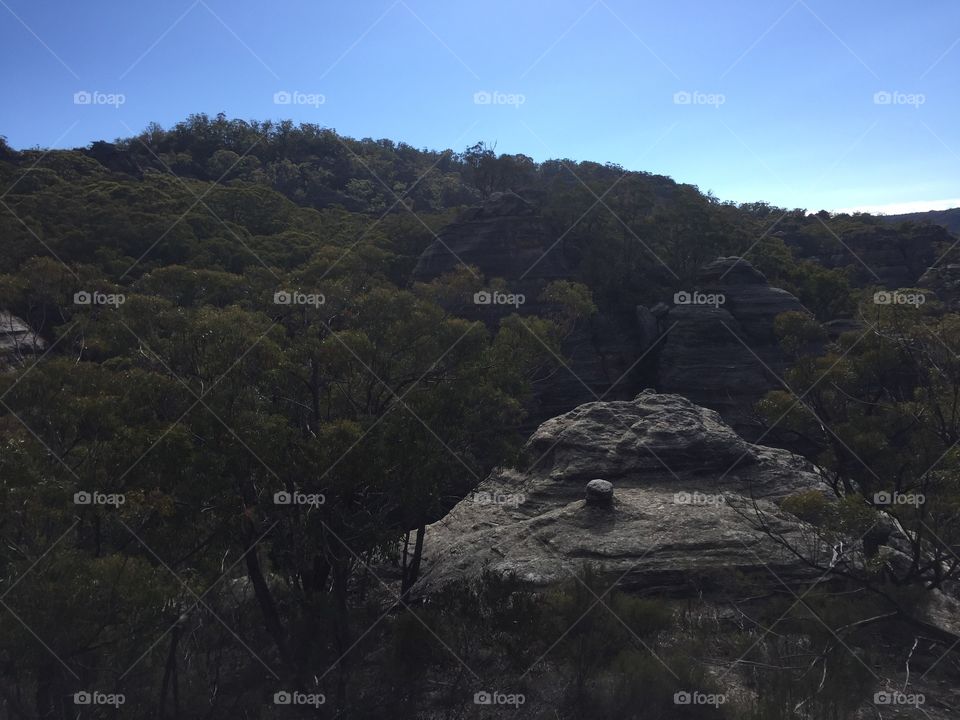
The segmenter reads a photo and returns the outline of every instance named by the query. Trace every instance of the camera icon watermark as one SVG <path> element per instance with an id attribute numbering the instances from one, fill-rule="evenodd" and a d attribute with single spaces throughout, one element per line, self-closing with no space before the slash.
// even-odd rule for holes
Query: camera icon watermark
<path id="1" fill-rule="evenodd" d="M 472 499 L 475 504 L 486 505 L 505 505 L 517 507 L 526 501 L 526 496 L 522 493 L 503 493 L 498 491 L 492 492 L 482 491 L 474 494 Z"/>
<path id="2" fill-rule="evenodd" d="M 307 305 L 317 307 L 325 304 L 326 300 L 325 296 L 321 293 L 305 293 L 298 291 L 281 290 L 274 293 L 273 300 L 274 304 L 281 305 Z"/>
<path id="3" fill-rule="evenodd" d="M 882 90 L 874 93 L 872 102 L 876 105 L 903 105 L 912 106 L 917 109 L 926 102 L 926 96 L 921 93 L 908 93 L 897 91 L 890 91 Z"/>
<path id="4" fill-rule="evenodd" d="M 726 103 L 726 96 L 721 93 L 707 93 L 699 91 L 678 91 L 673 94 L 673 103 L 676 105 L 695 105 L 710 106 L 717 108 Z"/>
<path id="5" fill-rule="evenodd" d="M 500 105 L 511 106 L 518 108 L 526 102 L 525 95 L 517 93 L 506 93 L 498 91 L 488 91 L 483 90 L 473 93 L 473 102 L 477 105 Z"/>
<path id="6" fill-rule="evenodd" d="M 520 693 L 504 693 L 497 691 L 479 691 L 474 693 L 473 700 L 474 704 L 479 705 L 502 705 L 518 707 L 525 703 L 525 695 Z"/>
<path id="7" fill-rule="evenodd" d="M 307 693 L 296 691 L 279 691 L 273 694 L 273 703 L 276 705 L 289 705 L 318 707 L 326 703 L 325 695 L 321 693 Z"/>
<path id="8" fill-rule="evenodd" d="M 126 98 L 124 94 L 120 93 L 106 93 L 98 91 L 90 91 L 83 90 L 73 93 L 73 103 L 76 105 L 104 105 L 118 108 L 126 102 Z"/>
<path id="9" fill-rule="evenodd" d="M 697 691 L 679 691 L 674 694 L 673 701 L 675 705 L 711 705 L 717 707 L 725 703 L 727 699 L 724 693 L 705 693 Z"/>
<path id="10" fill-rule="evenodd" d="M 321 493 L 305 493 L 298 491 L 289 492 L 287 491 L 279 491 L 273 494 L 273 501 L 275 505 L 305 505 L 317 507 L 325 504 L 325 495 Z"/>
<path id="11" fill-rule="evenodd" d="M 874 304 L 881 305 L 904 305 L 917 307 L 926 303 L 926 296 L 922 293 L 906 293 L 899 291 L 879 291 L 874 294 L 873 299 Z"/>
<path id="12" fill-rule="evenodd" d="M 879 691 L 874 694 L 874 703 L 878 705 L 906 705 L 916 707 L 924 704 L 926 699 L 924 693 L 906 693 L 898 691 Z"/>
<path id="13" fill-rule="evenodd" d="M 73 301 L 75 305 L 98 305 L 118 307 L 124 303 L 126 299 L 125 294 L 116 293 L 110 294 L 97 291 L 90 291 L 82 290 L 73 294 Z"/>
<path id="14" fill-rule="evenodd" d="M 881 491 L 874 494 L 874 503 L 878 505 L 890 506 L 893 505 L 907 505 L 918 506 L 925 503 L 925 495 L 921 493 L 901 493 L 885 491 Z"/>
<path id="15" fill-rule="evenodd" d="M 481 290 L 473 294 L 473 302 L 477 305 L 511 305 L 517 308 L 525 303 L 525 295 L 518 293 L 506 293 L 498 291 Z"/>
<path id="16" fill-rule="evenodd" d="M 326 99 L 325 95 L 318 93 L 306 93 L 299 91 L 293 91 L 281 90 L 273 93 L 273 103 L 276 105 L 305 105 L 317 108 L 326 103 Z"/>
<path id="17" fill-rule="evenodd" d="M 73 694 L 73 703 L 76 705 L 112 706 L 116 708 L 125 703 L 125 695 L 121 693 L 106 693 L 99 691 L 80 691 Z"/>
<path id="18" fill-rule="evenodd" d="M 725 504 L 726 499 L 723 495 L 717 494 L 706 494 L 698 492 L 688 492 L 682 491 L 674 494 L 673 498 L 674 504 L 689 505 L 714 506 Z"/>
<path id="19" fill-rule="evenodd" d="M 125 495 L 121 493 L 105 493 L 97 491 L 79 491 L 73 494 L 73 501 L 75 505 L 86 506 L 112 506 L 116 508 L 125 503 Z"/>
<path id="20" fill-rule="evenodd" d="M 674 294 L 673 299 L 675 305 L 698 305 L 711 306 L 718 309 L 720 305 L 725 304 L 726 299 L 724 294 L 720 293 L 704 293 L 696 291 L 690 292 L 683 290 Z"/>

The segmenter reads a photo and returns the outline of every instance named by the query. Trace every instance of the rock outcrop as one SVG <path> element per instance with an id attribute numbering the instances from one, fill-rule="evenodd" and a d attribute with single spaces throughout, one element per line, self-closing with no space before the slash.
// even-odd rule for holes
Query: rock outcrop
<path id="1" fill-rule="evenodd" d="M 782 386 L 780 380 L 788 364 L 780 348 L 774 330 L 775 317 L 784 312 L 807 312 L 798 299 L 787 291 L 769 285 L 763 274 L 741 257 L 724 257 L 704 266 L 698 274 L 697 290 L 720 299 L 714 304 L 678 304 L 661 313 L 660 326 L 668 333 L 659 360 L 658 388 L 664 392 L 679 393 L 696 403 L 716 410 L 742 434 L 755 438 L 761 433 L 761 425 L 754 417 L 752 407 L 768 391 Z"/>
<path id="2" fill-rule="evenodd" d="M 542 217 L 536 204 L 512 192 L 494 193 L 482 206 L 468 209 L 454 222 L 441 229 L 436 239 L 422 254 L 413 272 L 413 281 L 426 282 L 464 265 L 476 267 L 488 281 L 495 278 L 505 280 L 507 293 L 524 295 L 525 302 L 517 308 L 509 304 L 477 306 L 469 303 L 447 309 L 469 319 L 479 320 L 494 328 L 503 316 L 516 312 L 522 316 L 542 314 L 545 309 L 537 300 L 548 283 L 558 279 L 579 280 L 578 274 L 564 256 L 564 245 Z M 539 386 L 530 429 L 538 422 L 598 397 L 621 399 L 632 397 L 642 386 L 639 382 L 636 363 L 645 339 L 634 308 L 624 308 L 617 312 L 599 313 L 576 329 L 565 341 L 563 349 L 567 367 L 559 370 Z"/>
<path id="3" fill-rule="evenodd" d="M 42 352 L 46 346 L 46 342 L 41 338 L 21 319 L 5 311 L 0 311 L 0 362 L 7 363 L 17 362 L 25 356 Z"/>
<path id="4" fill-rule="evenodd" d="M 427 595 L 453 581 L 475 578 L 485 571 L 517 577 L 538 587 L 566 580 L 588 562 L 627 590 L 684 595 L 705 592 L 737 576 L 748 576 L 765 585 L 801 584 L 812 579 L 811 570 L 754 526 L 754 501 L 784 539 L 809 542 L 802 522 L 778 508 L 788 495 L 807 490 L 827 490 L 814 466 L 787 451 L 753 445 L 740 438 L 717 414 L 676 395 L 643 392 L 632 401 L 592 402 L 543 423 L 525 446 L 529 469 L 496 471 L 442 520 L 427 529 L 423 573 L 414 593 Z"/>

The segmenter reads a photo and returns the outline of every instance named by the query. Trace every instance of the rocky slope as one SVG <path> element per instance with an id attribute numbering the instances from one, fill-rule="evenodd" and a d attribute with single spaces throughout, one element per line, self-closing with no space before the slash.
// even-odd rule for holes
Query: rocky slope
<path id="1" fill-rule="evenodd" d="M 676 395 L 644 392 L 631 401 L 591 402 L 544 423 L 527 442 L 527 468 L 496 471 L 441 521 L 429 527 L 425 543 L 424 572 L 414 592 L 426 595 L 450 582 L 477 577 L 484 571 L 514 575 L 534 585 L 545 585 L 566 579 L 590 562 L 624 588 L 661 594 L 694 595 L 718 586 L 740 573 L 766 585 L 801 584 L 812 579 L 811 570 L 755 529 L 752 520 L 754 499 L 786 538 L 800 542 L 805 525 L 777 507 L 784 497 L 799 491 L 826 489 L 812 464 L 786 451 L 749 444 L 736 435 L 717 413 Z M 587 483 L 599 479 L 612 484 L 612 498 L 605 497 L 603 482 L 587 497 Z"/>

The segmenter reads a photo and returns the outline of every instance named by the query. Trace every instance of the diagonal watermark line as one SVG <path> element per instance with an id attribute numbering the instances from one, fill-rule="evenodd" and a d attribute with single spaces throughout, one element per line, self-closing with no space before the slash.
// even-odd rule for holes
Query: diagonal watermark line
<path id="1" fill-rule="evenodd" d="M 847 51 L 852 56 L 877 80 L 881 80 L 880 76 L 837 34 L 804 0 L 797 0 L 799 4 L 803 6 L 811 16 L 813 16 Z"/>
<path id="2" fill-rule="evenodd" d="M 354 559 L 358 563 L 366 569 L 395 599 L 395 604 L 403 607 L 475 678 L 480 679 L 479 675 L 423 620 L 403 599 L 401 595 L 395 594 L 390 585 L 380 578 L 367 563 L 362 560 L 349 545 L 342 540 L 337 533 L 332 530 L 327 523 L 322 522 L 323 527 L 341 544 Z"/>
<path id="3" fill-rule="evenodd" d="M 241 162 L 253 149 L 256 145 L 260 143 L 259 137 L 229 168 L 198 197 L 195 196 L 195 201 L 188 209 L 167 228 L 162 235 L 147 248 L 124 273 L 119 276 L 121 280 L 126 277 L 135 266 L 139 264 L 141 260 L 177 226 L 209 193 L 213 191 L 235 166 Z"/>
<path id="4" fill-rule="evenodd" d="M 570 228 L 563 233 L 520 277 L 521 280 L 588 214 L 598 204 L 602 205 L 630 234 L 639 243 L 675 278 L 679 278 L 676 274 L 642 239 L 638 237 L 632 228 L 619 217 L 602 199 L 625 177 L 632 173 L 625 170 L 607 189 L 602 195 L 598 196 L 590 186 L 580 178 L 566 162 L 560 163 L 595 199 L 594 204 L 573 223 Z M 639 156 L 638 161 L 642 159 L 673 131 L 679 122 L 675 122 L 663 133 Z M 521 120 L 519 121 L 549 153 L 554 154 L 538 133 Z"/>
<path id="5" fill-rule="evenodd" d="M 764 38 L 781 22 L 786 15 L 790 13 L 797 4 L 799 4 L 800 0 L 794 0 L 782 14 L 745 50 L 720 76 L 721 80 L 727 76 Z"/>
<path id="6" fill-rule="evenodd" d="M 565 361 L 561 358 L 524 322 L 522 318 L 518 318 L 520 322 L 534 338 L 538 340 L 544 347 L 557 361 L 564 368 L 592 395 L 595 401 L 599 401 L 600 397 L 573 371 Z M 631 433 L 638 440 L 645 450 L 651 454 L 678 482 L 680 479 L 674 471 L 659 456 L 646 442 L 641 439 L 633 429 L 617 416 L 617 420 L 627 432 Z"/>
<path id="7" fill-rule="evenodd" d="M 75 128 L 80 121 L 78 119 L 66 129 L 50 146 L 46 148 L 32 164 L 21 174 L 17 178 L 12 185 L 8 187 L 6 191 L 0 196 L 1 201 L 45 158 L 53 151 L 57 144 Z"/>
<path id="8" fill-rule="evenodd" d="M 856 453 L 852 450 L 842 438 L 840 438 L 832 428 L 820 418 L 812 408 L 798 400 L 797 402 L 803 406 L 818 422 L 822 428 L 828 432 L 857 460 L 879 481 L 880 479 L 869 465 Z M 769 373 L 781 383 L 787 392 L 793 393 L 788 383 L 768 366 L 731 328 L 721 321 L 721 323 L 730 333 Z"/>
<path id="9" fill-rule="evenodd" d="M 79 682 L 80 678 L 66 662 L 41 638 L 35 632 L 4 600 L 0 599 L 0 603 L 41 645 Z"/>
<path id="10" fill-rule="evenodd" d="M 0 199 L 0 203 L 30 234 L 72 275 L 79 281 L 81 277 L 55 253 L 51 247 L 45 243 L 29 225 L 23 220 L 19 216 L 3 199 Z"/>
<path id="11" fill-rule="evenodd" d="M 651 352 L 661 341 L 667 337 L 669 333 L 679 323 L 675 322 L 671 326 L 660 335 L 616 381 L 597 397 L 597 401 L 603 401 L 610 392 Z M 563 439 L 563 435 L 561 432 L 554 441 L 534 462 L 529 464 L 525 474 L 531 472 Z M 568 372 L 572 372 L 571 368 L 567 368 Z"/>
<path id="12" fill-rule="evenodd" d="M 519 77 L 520 80 L 524 79 L 551 51 L 602 1 L 596 0 L 553 42 Z"/>
<path id="13" fill-rule="evenodd" d="M 445 441 L 441 438 L 402 400 L 390 386 L 384 381 L 357 355 L 355 351 L 334 332 L 324 321 L 319 321 L 331 336 L 335 339 L 362 365 L 367 372 L 385 388 L 394 398 L 400 404 L 459 462 L 463 465 L 475 480 L 481 480 L 473 469 L 454 451 L 449 447 Z"/>
<path id="14" fill-rule="evenodd" d="M 580 623 L 595 608 L 597 604 L 601 603 L 603 598 L 613 590 L 643 559 L 654 547 L 651 546 L 638 558 L 636 562 L 623 573 L 598 597 L 594 593 L 595 600 L 585 612 L 564 631 L 550 646 L 518 677 L 522 680 L 528 674 Z"/>
<path id="15" fill-rule="evenodd" d="M 363 232 L 357 240 L 347 247 L 343 254 L 334 263 L 329 266 L 318 280 L 324 280 L 335 267 L 347 257 L 358 244 L 372 232 L 375 227 L 390 214 L 395 207 L 402 203 L 406 205 L 403 201 L 420 183 L 443 159 L 447 153 L 441 153 L 435 162 L 421 175 L 416 180 L 410 187 L 406 188 L 402 195 L 396 198 L 392 205 L 370 225 L 365 228 Z M 479 121 L 474 121 L 466 130 L 458 136 L 454 142 L 458 142 L 477 125 Z"/>
<path id="16" fill-rule="evenodd" d="M 254 541 L 202 594 L 197 595 L 181 577 L 175 572 L 123 521 L 118 520 L 142 546 L 166 569 L 171 573 L 174 577 L 196 600 L 192 606 L 178 616 L 177 620 L 152 643 L 148 649 L 136 659 L 132 665 L 119 676 L 118 680 L 125 678 L 153 649 L 180 622 L 180 618 L 191 611 L 200 604 L 230 632 L 252 656 L 260 662 L 276 679 L 280 679 L 278 675 L 214 612 L 202 599 L 240 562 L 244 559 L 249 552 L 253 551 L 260 542 L 280 521 L 275 522 Z"/>
<path id="17" fill-rule="evenodd" d="M 203 196 L 198 197 L 186 181 L 174 172 L 170 166 L 165 162 L 125 123 L 121 119 L 121 123 L 130 132 L 150 155 L 166 170 L 168 174 L 177 179 L 183 188 L 196 200 L 270 273 L 279 281 L 281 280 L 272 267 L 268 266 L 263 260 L 226 222 L 203 201 Z"/>
<path id="18" fill-rule="evenodd" d="M 228 25 L 222 20 L 204 0 L 198 0 L 200 5 L 220 23 L 247 51 L 278 81 L 281 79 L 265 61 Z"/>
<path id="19" fill-rule="evenodd" d="M 395 0 L 354 42 L 318 77 L 318 82 L 322 81 L 326 76 L 330 74 L 349 53 L 381 22 L 401 0 Z"/>
<path id="20" fill-rule="evenodd" d="M 37 34 L 27 23 L 23 20 L 2 0 L 0 0 L 0 4 L 46 49 L 48 53 L 54 57 L 75 79 L 80 80 L 80 76 L 55 53 Z"/>
<path id="21" fill-rule="evenodd" d="M 790 414 L 815 387 L 826 378 L 833 369 L 873 330 L 875 326 L 870 326 L 838 358 L 792 403 L 790 407 L 777 418 L 751 445 L 758 445 L 786 416 Z M 744 452 L 718 479 L 718 482 L 724 478 L 747 456 L 748 452 Z M 782 383 L 792 395 L 796 396 L 783 379 L 771 370 L 767 370 Z M 728 326 L 728 331 L 733 332 Z"/>
<path id="22" fill-rule="evenodd" d="M 629 26 L 621 18 L 604 0 L 598 0 L 601 5 L 635 38 L 652 57 L 678 81 L 681 80 L 680 76 Z"/>
<path id="23" fill-rule="evenodd" d="M 30 366 L 17 376 L 15 380 L 0 396 L 0 402 L 31 372 L 36 368 L 39 364 L 53 349 L 60 341 L 66 337 L 79 321 L 73 321 L 67 328 L 54 342 L 49 345 L 42 355 L 37 358 Z"/>
<path id="24" fill-rule="evenodd" d="M 62 465 L 78 482 L 82 482 L 80 478 L 72 468 L 55 452 L 50 447 L 8 404 L 4 401 L 0 399 L 0 405 L 3 405 L 12 416 L 19 421 L 22 426 L 46 449 L 48 453 Z"/>
<path id="25" fill-rule="evenodd" d="M 280 680 L 279 675 L 255 652 L 239 636 L 218 614 L 213 611 L 207 603 L 203 601 L 203 596 L 197 594 L 140 536 L 121 519 L 117 520 L 140 544 L 159 563 L 196 599 L 196 603 L 201 605 L 222 625 L 227 629 L 230 633 L 275 679 Z M 266 536 L 279 522 L 279 519 L 265 531 L 231 566 L 228 570 L 224 573 L 205 591 L 204 596 L 238 563 L 250 552 L 255 548 L 260 539 Z M 128 674 L 131 668 L 123 674 Z"/>
<path id="26" fill-rule="evenodd" d="M 918 78 L 922 80 L 935 68 L 939 65 L 942 60 L 960 43 L 960 37 L 958 37 Z"/>
<path id="27" fill-rule="evenodd" d="M 117 483 L 119 483 L 162 441 L 200 402 L 199 398 L 173 423 L 156 439 L 147 450 L 143 452 L 133 464 L 117 479 Z M 201 399 L 209 394 L 235 366 L 241 362 L 260 342 L 270 331 L 277 324 L 273 322 L 254 343 L 241 354 L 221 376 L 217 378 L 215 382 L 201 394 Z"/>
<path id="28" fill-rule="evenodd" d="M 434 361 L 428 369 L 397 398 L 397 402 L 385 411 L 370 425 L 363 432 L 340 457 L 329 466 L 320 477 L 318 481 L 321 481 L 380 423 L 398 404 L 402 404 L 405 397 L 410 394 L 429 373 L 438 365 L 440 361 L 456 347 L 466 336 L 472 332 L 475 328 L 471 325 L 466 332 L 462 335 L 439 357 Z"/>
<path id="29" fill-rule="evenodd" d="M 164 31 L 118 78 L 122 80 L 149 54 L 153 51 L 158 44 L 202 1 L 200 0 L 196 0 Z"/>
<path id="30" fill-rule="evenodd" d="M 0 596 L 0 600 L 6 597 L 22 579 L 34 569 L 52 549 L 64 539 L 79 523 L 79 519 L 75 519 L 73 523 L 49 547 L 25 570 L 19 574 L 10 586 L 8 586 Z"/>
<path id="31" fill-rule="evenodd" d="M 480 279 L 480 276 L 466 263 L 441 239 L 437 233 L 424 222 L 420 216 L 404 203 L 399 203 L 423 226 L 434 239 L 438 242 L 476 279 Z M 337 140 L 357 162 L 359 162 L 396 200 L 400 201 L 401 199 L 393 189 L 355 152 L 337 135 L 333 135 Z"/>
<path id="32" fill-rule="evenodd" d="M 399 4 L 403 6 L 448 52 L 453 57 L 478 81 L 481 79 L 465 61 L 451 49 L 443 39 L 413 11 L 406 2 L 402 0 L 398 0 Z"/>

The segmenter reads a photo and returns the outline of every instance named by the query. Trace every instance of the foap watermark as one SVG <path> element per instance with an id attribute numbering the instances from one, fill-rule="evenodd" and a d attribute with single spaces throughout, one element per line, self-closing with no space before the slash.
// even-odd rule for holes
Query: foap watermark
<path id="1" fill-rule="evenodd" d="M 317 507 L 325 503 L 325 495 L 321 493 L 305 493 L 298 491 L 291 492 L 285 491 L 279 491 L 273 494 L 273 501 L 275 505 L 309 505 Z"/>
<path id="2" fill-rule="evenodd" d="M 926 96 L 921 93 L 908 93 L 897 91 L 890 91 L 882 90 L 874 93 L 872 102 L 876 105 L 908 105 L 917 108 L 926 103 Z"/>
<path id="3" fill-rule="evenodd" d="M 307 693 L 296 691 L 279 691 L 273 694 L 273 701 L 275 705 L 290 705 L 319 707 L 321 705 L 325 704 L 326 699 L 324 694 L 320 693 Z"/>
<path id="4" fill-rule="evenodd" d="M 724 504 L 726 501 L 724 495 L 707 494 L 696 492 L 691 493 L 682 491 L 674 494 L 674 504 L 691 505 L 703 505 L 707 506 Z"/>
<path id="5" fill-rule="evenodd" d="M 925 703 L 925 695 L 921 693 L 906 693 L 898 691 L 879 691 L 874 694 L 874 702 L 878 705 L 907 705 L 917 707 Z"/>
<path id="6" fill-rule="evenodd" d="M 709 93 L 698 91 L 678 91 L 673 94 L 673 103 L 677 105 L 703 105 L 718 108 L 726 102 L 726 95 L 719 93 Z"/>
<path id="7" fill-rule="evenodd" d="M 507 293 L 496 291 L 481 290 L 473 294 L 473 302 L 477 305 L 511 305 L 517 308 L 525 303 L 525 295 L 518 293 Z"/>
<path id="8" fill-rule="evenodd" d="M 898 291 L 879 291 L 874 294 L 873 299 L 874 304 L 881 305 L 897 305 L 920 306 L 926 302 L 925 294 L 921 293 L 906 293 Z"/>
<path id="9" fill-rule="evenodd" d="M 97 291 L 90 291 L 82 290 L 73 294 L 73 300 L 75 305 L 95 305 L 118 306 L 123 304 L 126 299 L 124 294 L 118 293 L 104 293 Z"/>
<path id="10" fill-rule="evenodd" d="M 921 493 L 903 493 L 882 491 L 874 494 L 874 503 L 878 505 L 909 505 L 918 506 L 925 503 L 925 495 Z"/>
<path id="11" fill-rule="evenodd" d="M 675 305 L 705 305 L 717 308 L 721 305 L 725 304 L 725 295 L 721 293 L 705 293 L 696 291 L 690 292 L 684 290 L 674 294 L 673 300 Z"/>
<path id="12" fill-rule="evenodd" d="M 525 95 L 517 93 L 506 93 L 498 91 L 488 91 L 483 90 L 473 93 L 473 102 L 477 105 L 502 105 L 511 106 L 518 108 L 526 102 Z"/>
<path id="13" fill-rule="evenodd" d="M 326 300 L 322 293 L 305 293 L 298 291 L 281 290 L 274 293 L 273 300 L 274 304 L 281 305 L 311 305 L 315 307 L 325 304 Z"/>
<path id="14" fill-rule="evenodd" d="M 673 699 L 675 705 L 711 705 L 717 707 L 725 703 L 727 699 L 725 695 L 721 693 L 705 693 L 698 691 L 679 691 L 674 694 Z"/>
<path id="15" fill-rule="evenodd" d="M 125 495 L 120 493 L 105 493 L 97 491 L 79 491 L 73 494 L 74 505 L 103 505 L 117 507 L 125 503 Z"/>
<path id="16" fill-rule="evenodd" d="M 126 102 L 126 96 L 122 93 L 107 93 L 99 91 L 90 91 L 82 90 L 73 93 L 73 101 L 75 105 L 104 105 L 118 108 Z"/>
<path id="17" fill-rule="evenodd" d="M 305 105 L 312 106 L 316 108 L 326 103 L 326 99 L 325 95 L 318 93 L 307 93 L 299 91 L 293 91 L 281 90 L 273 93 L 273 103 L 276 105 Z"/>
<path id="18" fill-rule="evenodd" d="M 518 693 L 505 693 L 497 691 L 479 691 L 474 694 L 473 699 L 474 704 L 479 705 L 504 705 L 518 707 L 525 703 L 525 695 Z"/>
<path id="19" fill-rule="evenodd" d="M 74 693 L 73 698 L 74 705 L 85 705 L 108 706 L 118 707 L 125 703 L 125 695 L 121 693 L 106 693 L 94 690 L 95 691 L 81 691 Z"/>
<path id="20" fill-rule="evenodd" d="M 522 493 L 502 493 L 498 491 L 492 492 L 481 491 L 483 492 L 478 492 L 473 495 L 473 502 L 477 504 L 486 505 L 507 505 L 516 507 L 526 501 L 526 496 Z"/>

